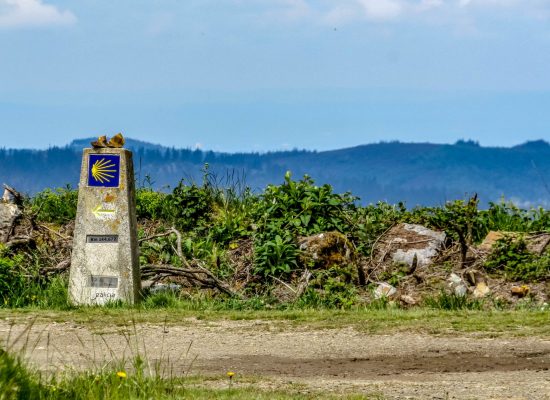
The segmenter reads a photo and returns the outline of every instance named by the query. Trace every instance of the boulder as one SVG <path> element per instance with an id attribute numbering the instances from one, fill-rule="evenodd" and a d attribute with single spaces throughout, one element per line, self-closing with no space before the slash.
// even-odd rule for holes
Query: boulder
<path id="1" fill-rule="evenodd" d="M 431 264 L 433 260 L 444 247 L 446 236 L 444 232 L 431 230 L 421 225 L 402 223 L 393 227 L 381 237 L 374 249 L 374 259 L 377 264 L 381 264 L 388 261 L 395 263 L 407 264 L 412 267 L 415 262 L 417 267 L 423 267 Z"/>
<path id="2" fill-rule="evenodd" d="M 467 293 L 467 286 L 463 279 L 455 273 L 451 273 L 448 279 L 448 285 L 455 295 L 461 297 L 465 296 Z"/>
<path id="3" fill-rule="evenodd" d="M 511 287 L 511 294 L 514 296 L 521 298 L 527 296 L 530 292 L 530 287 L 526 285 L 523 285 L 519 286 L 515 286 Z"/>
<path id="4" fill-rule="evenodd" d="M 397 293 L 397 289 L 393 286 L 385 282 L 381 282 L 374 291 L 374 295 L 375 299 L 388 298 L 392 297 L 393 296 Z"/>
<path id="5" fill-rule="evenodd" d="M 327 269 L 333 266 L 345 266 L 351 264 L 355 259 L 355 251 L 353 246 L 346 236 L 339 232 L 331 231 L 300 238 L 298 242 L 299 247 L 302 252 L 300 257 L 302 263 L 310 268 L 319 269 Z"/>
<path id="6" fill-rule="evenodd" d="M 522 237 L 525 241 L 527 249 L 530 252 L 537 255 L 541 255 L 546 249 L 550 243 L 550 233 L 536 233 L 524 234 L 516 232 L 498 231 L 490 231 L 482 242 L 478 247 L 478 249 L 489 254 L 497 241 L 506 237 L 510 237 L 518 239 Z"/>
<path id="7" fill-rule="evenodd" d="M 473 291 L 473 296 L 476 298 L 482 298 L 488 295 L 491 291 L 486 282 L 480 282 L 478 283 L 477 283 Z"/>
<path id="8" fill-rule="evenodd" d="M 12 234 L 17 220 L 21 215 L 21 210 L 16 204 L 8 203 L 1 199 L 0 204 L 0 243 L 6 243 L 9 239 Z"/>

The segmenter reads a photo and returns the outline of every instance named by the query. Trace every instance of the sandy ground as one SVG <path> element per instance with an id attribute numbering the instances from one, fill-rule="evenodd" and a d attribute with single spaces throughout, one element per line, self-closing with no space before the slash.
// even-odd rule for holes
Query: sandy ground
<path id="1" fill-rule="evenodd" d="M 521 338 L 485 338 L 472 335 L 433 336 L 414 333 L 401 333 L 385 335 L 371 335 L 348 328 L 322 330 L 269 321 L 200 321 L 189 319 L 175 326 L 149 325 L 121 327 L 96 327 L 66 323 L 34 324 L 28 331 L 21 321 L 14 325 L 8 320 L 0 320 L 0 338 L 4 344 L 9 340 L 12 350 L 25 348 L 26 358 L 41 369 L 52 371 L 98 367 L 112 360 L 129 359 L 138 352 L 145 355 L 151 364 L 160 366 L 164 373 L 223 376 L 230 370 L 237 372 L 235 384 L 257 377 L 254 384 L 271 388 L 297 388 L 305 392 L 362 393 L 366 395 L 380 394 L 391 399 L 550 399 L 550 338 L 531 337 Z"/>

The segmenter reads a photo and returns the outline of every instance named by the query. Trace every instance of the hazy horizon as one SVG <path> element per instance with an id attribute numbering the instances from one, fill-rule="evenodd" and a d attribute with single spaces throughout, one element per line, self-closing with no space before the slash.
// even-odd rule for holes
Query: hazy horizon
<path id="1" fill-rule="evenodd" d="M 460 143 L 477 146 L 485 148 L 498 148 L 509 149 L 530 143 L 543 142 L 550 145 L 549 141 L 543 138 L 528 140 L 515 144 L 504 146 L 484 145 L 473 139 L 463 138 L 451 143 L 443 143 L 423 141 L 384 140 L 380 140 L 375 142 L 365 143 L 344 147 L 339 147 L 319 150 L 319 149 L 300 148 L 284 149 L 272 149 L 253 151 L 220 151 L 207 148 L 199 148 L 191 146 L 176 146 L 168 144 L 160 143 L 150 140 L 144 140 L 124 135 L 127 141 L 135 141 L 156 147 L 157 146 L 164 148 L 171 148 L 188 150 L 214 151 L 219 153 L 240 154 L 245 154 L 256 153 L 263 154 L 271 152 L 304 151 L 320 152 L 341 150 L 370 145 L 398 143 L 403 144 L 414 144 L 451 145 L 455 145 Z M 0 146 L 0 149 L 7 150 L 30 150 L 43 151 L 55 148 L 63 148 L 72 146 L 74 143 L 82 141 L 87 143 L 96 139 L 96 137 L 89 137 L 75 138 L 67 143 L 59 145 L 55 145 L 44 147 L 6 147 Z"/>
<path id="2" fill-rule="evenodd" d="M 73 0 L 0 0 L 0 146 L 11 148 L 43 148 L 66 145 L 73 137 L 85 137 L 121 131 L 130 137 L 171 146 L 209 149 L 227 152 L 267 151 L 300 148 L 326 150 L 386 141 L 453 143 L 460 139 L 472 139 L 485 146 L 513 146 L 529 140 L 550 139 L 550 73 L 550 2 L 529 0 L 225 0 L 81 2 Z"/>

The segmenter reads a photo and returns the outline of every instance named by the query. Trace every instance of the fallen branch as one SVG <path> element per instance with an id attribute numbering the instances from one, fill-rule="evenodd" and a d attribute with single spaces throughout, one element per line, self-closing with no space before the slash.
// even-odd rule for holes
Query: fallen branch
<path id="1" fill-rule="evenodd" d="M 65 236 L 58 232 L 54 230 L 43 224 L 38 224 L 39 228 L 41 228 L 45 229 L 51 233 L 52 233 L 58 236 L 62 239 L 68 241 L 72 240 L 72 238 Z"/>
<path id="2" fill-rule="evenodd" d="M 152 240 L 157 238 L 164 237 L 168 236 L 173 233 L 170 229 L 169 231 L 163 233 L 157 234 L 147 237 L 138 240 L 140 241 L 137 242 L 141 243 L 143 242 Z"/>
<path id="3" fill-rule="evenodd" d="M 8 248 L 18 247 L 17 246 L 30 244 L 34 240 L 30 237 L 26 237 L 20 238 L 22 237 L 18 237 L 12 239 L 6 243 L 5 242 L 5 246 Z"/>
<path id="4" fill-rule="evenodd" d="M 182 235 L 174 226 L 165 232 L 141 239 L 140 243 L 154 238 L 163 237 L 175 234 L 176 238 L 176 248 L 173 248 L 183 265 L 183 268 L 167 264 L 160 265 L 150 264 L 141 267 L 141 272 L 142 276 L 151 278 L 160 274 L 165 274 L 168 276 L 182 276 L 190 281 L 194 281 L 205 287 L 214 288 L 230 296 L 242 298 L 242 296 L 230 288 L 227 284 L 220 280 L 209 270 L 204 266 L 200 260 L 194 258 L 190 261 L 184 256 L 182 248 Z"/>
<path id="5" fill-rule="evenodd" d="M 308 287 L 312 274 L 308 269 L 305 269 L 305 270 L 300 279 L 295 294 L 295 300 L 299 299 Z"/>
<path id="6" fill-rule="evenodd" d="M 213 276 L 211 272 L 203 268 L 195 268 L 188 263 L 184 268 L 171 265 L 159 265 L 149 264 L 141 267 L 141 276 L 147 278 L 152 278 L 162 274 L 166 277 L 174 277 L 176 276 L 183 277 L 190 281 L 198 283 L 201 287 L 218 289 L 220 291 L 231 296 L 242 298 L 241 295 L 233 291 L 225 284 Z"/>
<path id="7" fill-rule="evenodd" d="M 270 277 L 278 282 L 282 284 L 288 289 L 295 295 L 296 295 L 297 291 L 290 286 L 290 285 L 279 279 L 271 275 L 268 276 Z"/>
<path id="8" fill-rule="evenodd" d="M 43 268 L 40 270 L 40 274 L 43 275 L 48 276 L 54 274 L 58 274 L 67 271 L 70 267 L 71 263 L 71 259 L 65 259 L 53 267 L 49 267 Z"/>

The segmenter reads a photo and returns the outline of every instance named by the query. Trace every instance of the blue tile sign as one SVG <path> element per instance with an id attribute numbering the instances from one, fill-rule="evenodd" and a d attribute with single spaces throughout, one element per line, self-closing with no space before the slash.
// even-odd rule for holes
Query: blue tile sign
<path id="1" fill-rule="evenodd" d="M 120 179 L 120 156 L 111 154 L 89 154 L 88 175 L 88 186 L 95 187 L 118 187 Z"/>

